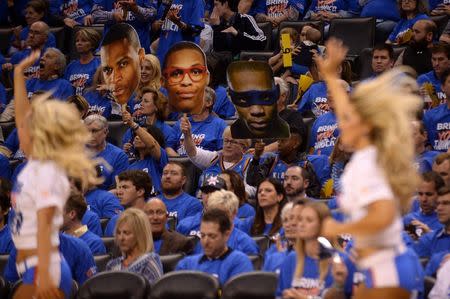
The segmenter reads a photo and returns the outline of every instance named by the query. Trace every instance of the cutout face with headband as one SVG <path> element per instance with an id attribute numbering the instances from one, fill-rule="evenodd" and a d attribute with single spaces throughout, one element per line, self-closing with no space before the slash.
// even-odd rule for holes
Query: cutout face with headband
<path id="1" fill-rule="evenodd" d="M 275 85 L 271 68 L 267 63 L 258 61 L 238 61 L 230 64 L 227 70 L 228 92 L 233 103 L 238 113 L 239 118 L 231 127 L 231 133 L 233 138 L 241 139 L 254 138 L 285 138 L 289 137 L 289 127 L 286 122 L 279 118 L 277 108 L 277 101 L 279 97 L 279 87 Z"/>
<path id="2" fill-rule="evenodd" d="M 204 99 L 205 89 L 209 82 L 209 74 L 206 63 L 206 56 L 202 49 L 194 43 L 184 41 L 178 43 L 171 47 L 165 57 L 163 65 L 163 86 L 167 89 L 169 104 L 174 111 L 193 114 L 198 114 L 202 112 L 204 108 Z"/>

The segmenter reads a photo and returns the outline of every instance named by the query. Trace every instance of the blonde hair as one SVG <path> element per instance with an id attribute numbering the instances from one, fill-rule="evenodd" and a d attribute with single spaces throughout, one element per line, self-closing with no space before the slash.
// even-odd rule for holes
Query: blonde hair
<path id="1" fill-rule="evenodd" d="M 236 195 L 232 192 L 230 191 L 220 190 L 214 192 L 209 195 L 207 203 L 207 209 L 212 209 L 216 208 L 217 209 L 224 210 L 230 214 L 231 215 L 233 215 L 237 213 L 239 206 L 239 200 Z"/>
<path id="2" fill-rule="evenodd" d="M 48 93 L 33 100 L 31 104 L 31 114 L 28 120 L 28 124 L 32 141 L 31 158 L 39 160 L 52 160 L 66 172 L 68 177 L 80 182 L 83 189 L 91 185 L 98 185 L 102 180 L 97 177 L 96 166 L 98 162 L 90 157 L 85 146 L 89 139 L 90 135 L 87 129 L 80 119 L 79 114 L 75 107 L 70 104 L 56 100 L 48 100 Z"/>
<path id="3" fill-rule="evenodd" d="M 414 166 L 415 152 L 413 138 L 411 130 L 411 122 L 421 106 L 422 99 L 410 92 L 418 86 L 416 82 L 409 74 L 409 68 L 398 68 L 387 72 L 374 80 L 358 85 L 350 97 L 351 103 L 363 121 L 371 127 L 369 138 L 378 151 L 378 162 L 394 194 L 400 200 L 400 206 L 404 211 L 409 208 L 409 201 L 419 181 L 419 176 Z"/>
<path id="4" fill-rule="evenodd" d="M 147 54 L 146 56 L 145 54 L 144 61 L 150 62 L 152 70 L 151 78 L 152 78 L 145 86 L 141 86 L 140 89 L 145 88 L 143 87 L 148 87 L 159 91 L 161 87 L 161 79 L 162 75 L 161 68 L 159 60 L 155 55 L 151 54 Z"/>
<path id="5" fill-rule="evenodd" d="M 134 235 L 137 243 L 137 248 L 140 255 L 150 252 L 152 252 L 154 248 L 150 223 L 147 216 L 142 210 L 135 208 L 129 208 L 122 212 L 117 221 L 115 229 L 115 238 L 117 238 L 117 232 L 119 227 L 125 222 L 129 224 Z"/>
<path id="6" fill-rule="evenodd" d="M 298 278 L 302 277 L 304 272 L 305 252 L 305 239 L 297 238 L 295 245 L 295 247 L 297 258 L 295 273 L 294 277 Z M 328 208 L 325 204 L 318 202 L 308 202 L 301 206 L 303 210 L 309 207 L 315 211 L 319 219 L 319 232 L 320 232 L 323 220 L 326 218 L 332 216 Z M 324 281 L 329 271 L 329 259 L 323 259 L 319 261 L 319 280 Z"/>
<path id="7" fill-rule="evenodd" d="M 81 28 L 76 32 L 75 37 L 80 37 L 85 40 L 86 40 L 90 43 L 91 47 L 91 51 L 93 51 L 93 52 L 98 48 L 102 35 L 94 29 L 88 28 Z"/>

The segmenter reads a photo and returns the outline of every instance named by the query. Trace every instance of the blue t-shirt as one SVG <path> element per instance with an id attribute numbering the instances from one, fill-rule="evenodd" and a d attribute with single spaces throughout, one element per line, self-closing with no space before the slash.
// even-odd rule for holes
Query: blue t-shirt
<path id="1" fill-rule="evenodd" d="M 178 224 L 176 230 L 180 233 L 187 236 L 198 236 L 200 239 L 200 229 L 201 221 L 203 214 L 204 213 L 197 213 L 197 214 L 185 218 L 178 222 Z M 233 222 L 235 228 L 240 230 L 246 232 L 247 228 L 247 223 L 238 218 L 235 218 Z"/>
<path id="2" fill-rule="evenodd" d="M 52 5 L 53 7 L 57 7 L 59 11 L 51 11 L 52 13 L 56 13 L 64 17 L 67 17 L 76 21 L 81 25 L 83 25 L 85 16 L 90 14 L 92 9 L 93 4 L 93 0 L 57 0 L 57 5 Z"/>
<path id="3" fill-rule="evenodd" d="M 97 214 L 99 218 L 111 218 L 116 215 L 123 211 L 123 207 L 120 205 L 120 201 L 115 195 L 110 192 L 100 189 L 95 188 L 95 189 L 90 190 L 85 194 L 85 198 L 89 209 Z"/>
<path id="4" fill-rule="evenodd" d="M 35 91 L 51 91 L 52 96 L 60 100 L 64 101 L 70 96 L 74 95 L 74 89 L 70 82 L 64 79 L 60 78 L 52 80 L 42 80 L 35 78 L 26 81 L 26 87 L 28 99 L 32 96 Z"/>
<path id="5" fill-rule="evenodd" d="M 333 150 L 336 140 L 339 136 L 339 132 L 336 115 L 333 110 L 318 117 L 315 121 L 311 129 L 310 146 L 314 148 L 314 155 L 325 155 L 330 156 Z"/>
<path id="6" fill-rule="evenodd" d="M 158 197 L 164 202 L 169 213 L 169 217 L 173 217 L 177 219 L 178 222 L 187 217 L 196 215 L 197 213 L 201 213 L 203 209 L 202 205 L 198 199 L 189 195 L 185 191 L 178 196 L 172 199 L 168 199 L 162 194 Z"/>
<path id="7" fill-rule="evenodd" d="M 425 275 L 434 277 L 442 262 L 444 257 L 450 253 L 450 248 L 449 248 L 445 251 L 443 251 L 432 255 L 427 264 L 425 268 Z"/>
<path id="8" fill-rule="evenodd" d="M 446 104 L 442 104 L 437 107 L 430 110 L 425 113 L 423 119 L 424 124 L 428 134 L 428 140 L 434 151 L 439 151 L 444 152 L 448 150 L 450 135 L 450 110 Z"/>
<path id="9" fill-rule="evenodd" d="M 443 251 L 447 251 L 450 247 L 450 235 L 446 233 L 444 227 L 442 229 L 430 232 L 420 237 L 417 243 L 413 245 L 413 248 L 419 257 L 429 257 L 436 253 Z"/>
<path id="10" fill-rule="evenodd" d="M 14 244 L 12 240 L 11 233 L 11 232 L 8 225 L 7 224 L 1 229 L 0 230 L 0 254 L 10 254 L 10 253 L 14 248 Z"/>
<path id="11" fill-rule="evenodd" d="M 6 179 L 9 180 L 11 179 L 12 171 L 9 162 L 8 158 L 7 158 L 3 155 L 0 154 L 0 178 Z"/>
<path id="12" fill-rule="evenodd" d="M 114 235 L 115 227 L 118 219 L 120 215 L 119 214 L 114 216 L 108 221 L 108 222 L 104 232 L 104 237 L 113 237 Z"/>
<path id="13" fill-rule="evenodd" d="M 100 57 L 94 57 L 90 62 L 86 64 L 82 64 L 79 60 L 75 60 L 70 62 L 65 71 L 64 78 L 72 84 L 75 89 L 75 94 L 79 95 L 83 95 L 84 89 L 92 85 L 93 78 L 96 71 L 100 64 Z"/>
<path id="14" fill-rule="evenodd" d="M 216 95 L 216 99 L 213 106 L 213 112 L 214 112 L 220 117 L 224 119 L 228 119 L 233 117 L 236 113 L 236 109 L 232 103 L 230 98 L 229 98 L 225 87 L 219 85 L 215 90 Z"/>
<path id="15" fill-rule="evenodd" d="M 218 117 L 210 115 L 204 121 L 196 122 L 190 117 L 192 137 L 196 146 L 203 149 L 211 151 L 217 151 L 222 149 L 223 145 L 223 141 L 222 136 L 224 130 L 227 126 L 226 122 Z M 174 133 L 173 138 L 168 145 L 178 152 L 179 155 L 185 156 L 186 152 L 184 146 L 183 147 L 184 134 L 182 134 L 180 126 L 180 121 L 178 121 L 173 125 Z"/>
<path id="16" fill-rule="evenodd" d="M 86 211 L 82 218 L 81 222 L 83 225 L 87 225 L 89 230 L 90 231 L 101 237 L 102 236 L 102 232 L 101 225 L 99 217 L 95 212 L 88 210 L 86 210 Z"/>
<path id="17" fill-rule="evenodd" d="M 106 254 L 106 249 L 103 242 L 99 236 L 93 233 L 88 230 L 84 234 L 79 237 L 79 239 L 83 240 L 89 247 L 91 250 L 92 254 L 97 255 Z"/>
<path id="18" fill-rule="evenodd" d="M 208 273 L 218 278 L 221 285 L 223 285 L 232 277 L 242 273 L 253 271 L 253 267 L 251 262 L 247 256 L 241 252 L 229 249 L 224 255 L 216 259 L 211 260 L 202 254 L 195 255 L 186 257 L 179 262 L 175 270 L 195 270 Z"/>
<path id="19" fill-rule="evenodd" d="M 398 21 L 400 18 L 397 2 L 396 0 L 368 0 L 362 8 L 360 15 L 362 17 L 372 17 L 377 19 L 384 20 Z"/>
<path id="20" fill-rule="evenodd" d="M 261 13 L 265 13 L 266 4 L 266 0 L 253 0 L 251 7 L 248 13 L 250 15 L 254 17 L 256 14 Z"/>
<path id="21" fill-rule="evenodd" d="M 85 99 L 88 101 L 89 105 L 89 113 L 94 113 L 99 114 L 103 116 L 108 119 L 111 115 L 112 111 L 112 108 L 111 99 L 106 96 L 102 96 L 99 91 L 89 91 L 84 94 Z"/>
<path id="22" fill-rule="evenodd" d="M 73 279 L 80 285 L 81 285 L 89 278 L 97 273 L 97 268 L 91 251 L 85 242 L 75 237 L 60 233 L 59 236 L 60 243 L 59 248 L 71 270 Z M 19 280 L 20 278 L 17 272 L 16 263 L 16 256 L 17 252 L 14 247 L 10 254 L 10 256 L 4 270 L 4 278 L 9 282 L 13 283 Z"/>
<path id="23" fill-rule="evenodd" d="M 140 42 L 141 46 L 145 51 L 146 53 L 150 53 L 150 30 L 151 20 L 143 21 L 132 12 L 128 11 L 127 16 L 126 14 L 125 22 L 132 26 L 136 31 L 139 37 Z M 120 8 L 119 1 L 103 0 L 93 0 L 93 4 L 96 5 L 101 6 L 105 11 L 114 12 L 117 10 L 122 11 Z M 152 3 L 154 1 L 148 0 L 138 0 L 134 1 L 140 7 L 148 8 L 155 7 Z M 103 36 L 108 32 L 110 27 L 116 22 L 112 21 L 105 24 Z"/>
<path id="24" fill-rule="evenodd" d="M 157 161 L 149 156 L 142 160 L 139 160 L 131 164 L 128 168 L 130 170 L 141 170 L 149 174 L 150 178 L 151 178 L 152 182 L 153 193 L 161 193 L 161 179 L 163 168 L 167 165 L 168 161 L 168 156 L 166 151 L 162 148 L 160 148 L 161 154 L 159 161 Z"/>
<path id="25" fill-rule="evenodd" d="M 432 167 L 435 157 L 440 154 L 440 152 L 434 151 L 426 151 L 421 154 L 419 154 L 416 158 L 416 166 L 419 172 L 422 173 L 432 171 Z"/>
<path id="26" fill-rule="evenodd" d="M 237 217 L 240 219 L 246 219 L 244 218 L 254 217 L 256 213 L 254 207 L 247 203 L 244 203 L 238 210 Z"/>
<path id="27" fill-rule="evenodd" d="M 165 146 L 169 148 L 169 143 L 173 141 L 175 137 L 174 136 L 174 131 L 172 127 L 164 122 L 165 121 L 158 120 L 153 124 L 156 128 L 160 129 L 164 136 Z M 122 138 L 122 144 L 129 143 L 133 144 L 133 133 L 131 129 L 127 129 L 125 133 Z M 145 121 L 144 123 L 140 126 L 145 126 Z"/>
<path id="28" fill-rule="evenodd" d="M 310 111 L 317 117 L 321 115 L 330 111 L 330 108 L 328 102 L 328 96 L 327 89 L 326 85 L 324 81 L 323 81 L 313 83 L 303 96 L 298 107 L 298 112 L 303 112 Z"/>
<path id="29" fill-rule="evenodd" d="M 310 7 L 309 6 L 309 10 L 315 13 L 319 12 L 320 11 L 325 11 L 333 13 L 338 13 L 341 11 L 349 11 L 353 7 L 353 3 L 349 0 L 313 0 Z"/>
<path id="30" fill-rule="evenodd" d="M 46 49 L 45 47 L 41 52 L 41 55 L 37 61 L 31 66 L 27 68 L 24 72 L 28 79 L 35 78 L 39 78 L 40 63 L 40 59 L 44 53 Z M 15 53 L 11 56 L 11 58 L 10 63 L 14 65 L 18 64 L 19 63 L 24 59 L 30 55 L 32 51 L 31 48 L 27 48 L 23 50 Z M 13 79 L 13 77 L 10 78 Z"/>
<path id="31" fill-rule="evenodd" d="M 123 150 L 107 142 L 104 150 L 96 155 L 96 157 L 102 158 L 108 163 L 112 170 L 108 170 L 104 165 L 100 165 L 101 173 L 104 180 L 102 184 L 99 188 L 103 189 L 107 189 L 114 184 L 114 180 L 115 176 L 128 169 L 129 165 L 128 158 Z"/>
<path id="32" fill-rule="evenodd" d="M 10 99 L 8 99 L 5 87 L 4 86 L 1 82 L 0 85 L 0 115 L 3 112 L 6 107 L 7 103 L 8 104 Z M 0 64 L 1 66 L 1 62 Z"/>
<path id="33" fill-rule="evenodd" d="M 448 0 L 429 0 L 429 10 L 431 11 L 435 9 L 438 5 L 447 5 L 449 4 Z"/>
<path id="34" fill-rule="evenodd" d="M 437 97 L 440 101 L 439 104 L 443 104 L 446 103 L 446 96 L 444 92 L 442 90 L 442 86 L 441 81 L 436 75 L 434 71 L 429 72 L 421 75 L 417 78 L 417 82 L 420 87 L 427 83 L 432 84 L 433 87 Z M 424 105 L 424 109 L 427 110 L 431 109 L 431 102 L 425 102 Z"/>
<path id="35" fill-rule="evenodd" d="M 263 271 L 274 272 L 278 275 L 280 274 L 281 268 L 284 261 L 291 251 L 292 250 L 288 250 L 280 252 L 278 252 L 275 248 L 275 251 L 270 252 L 266 252 L 264 260 L 264 264 L 262 269 Z"/>
<path id="36" fill-rule="evenodd" d="M 413 220 L 417 220 L 427 225 L 430 229 L 434 231 L 442 229 L 442 225 L 439 221 L 436 212 L 431 213 L 433 214 L 427 215 L 424 214 L 420 211 L 416 212 L 414 212 L 407 214 L 403 217 L 403 223 L 404 225 L 408 225 Z"/>
<path id="37" fill-rule="evenodd" d="M 412 28 L 415 23 L 419 20 L 425 19 L 429 19 L 429 17 L 425 14 L 419 14 L 414 17 L 415 18 L 409 19 L 400 19 L 397 24 L 394 28 L 388 39 L 390 41 L 396 43 L 403 44 L 409 41 L 412 37 Z"/>
<path id="38" fill-rule="evenodd" d="M 157 55 L 162 65 L 167 51 L 176 43 L 182 41 L 190 41 L 198 44 L 200 40 L 199 35 L 192 35 L 184 34 L 173 22 L 166 18 L 161 28 L 161 32 L 159 40 L 159 45 L 157 51 Z M 205 9 L 205 5 L 204 1 L 190 0 L 174 0 L 171 5 L 171 9 L 175 10 L 181 18 L 181 21 L 191 26 L 197 26 L 200 28 L 204 28 L 203 20 Z M 165 9 L 165 5 L 160 5 L 158 9 L 157 17 L 158 21 L 163 15 Z"/>
<path id="39" fill-rule="evenodd" d="M 306 2 L 302 0 L 266 0 L 265 3 L 265 14 L 269 17 L 274 18 L 278 18 L 284 15 L 286 11 L 289 7 L 293 7 L 294 8 L 298 11 L 300 16 L 302 16 L 305 10 L 306 4 Z"/>

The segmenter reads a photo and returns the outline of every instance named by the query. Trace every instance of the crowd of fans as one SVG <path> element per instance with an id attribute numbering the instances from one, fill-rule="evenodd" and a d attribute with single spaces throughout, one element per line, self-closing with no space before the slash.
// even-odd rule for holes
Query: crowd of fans
<path id="1" fill-rule="evenodd" d="M 29 101 L 49 91 L 52 98 L 67 101 L 75 105 L 92 136 L 87 148 L 104 163 L 96 170 L 104 183 L 84 188 L 76 181 L 71 181 L 72 193 L 65 207 L 59 247 L 71 269 L 74 280 L 81 284 L 99 271 L 125 270 L 141 274 L 152 284 L 164 275 L 160 256 L 179 253 L 184 255 L 174 270 L 197 270 L 215 275 L 222 285 L 234 275 L 255 270 L 254 256 L 259 256 L 262 270 L 278 273 L 279 279 L 277 296 L 284 298 L 350 298 L 360 274 L 352 260 L 352 238 L 348 235 L 340 235 L 333 244 L 341 259 L 336 267 L 319 241 L 321 220 L 330 215 L 341 221 L 345 217 L 339 209 L 340 176 L 353 153 L 339 143 L 339 129 L 331 97 L 314 61 L 316 55 L 327 55 L 322 41 L 327 38 L 331 21 L 337 18 L 373 17 L 376 21 L 375 46 L 370 50 L 370 61 L 345 61 L 340 69 L 341 84 L 349 94 L 357 83 L 371 80 L 395 67 L 407 66 L 414 70 L 407 75 L 416 76 L 418 85 L 410 87 L 423 98 L 423 110 L 411 124 L 415 142 L 416 166 L 422 177 L 409 212 L 403 216 L 404 240 L 411 255 L 422 260 L 423 270 L 421 277 L 438 275 L 438 281 L 429 298 L 447 298 L 449 287 L 442 272 L 449 270 L 450 256 L 450 25 L 442 31 L 430 17 L 450 15 L 450 6 L 446 1 L 402 0 L 334 0 L 330 1 L 286 0 L 173 0 L 168 8 L 166 1 L 46 0 L 21 0 L 0 2 L 0 25 L 13 29 L 8 48 L 1 54 L 0 123 L 8 123 L 14 120 L 14 100 L 11 96 L 14 66 L 36 49 L 41 51 L 41 59 L 25 71 Z M 244 51 L 268 51 L 274 52 L 268 61 L 280 90 L 276 106 L 279 114 L 289 125 L 289 137 L 258 140 L 233 138 L 231 125 L 238 114 L 227 93 L 226 67 Z M 125 112 L 114 100 L 115 96 L 105 83 L 106 71 L 100 67 L 99 46 L 103 35 L 99 32 L 123 21 L 133 26 L 145 51 L 139 88 Z M 201 113 L 187 117 L 171 110 L 167 98 L 169 91 L 162 86 L 165 57 L 171 47 L 179 41 L 197 42 L 207 55 L 204 61 L 210 75 Z M 19 148 L 17 129 L 0 135 L 0 254 L 10 254 L 2 276 L 11 284 L 19 280 L 15 263 L 16 251 L 12 242 L 7 219 L 11 213 L 11 189 L 27 161 Z M 284 68 L 278 37 L 281 33 L 289 33 L 293 52 L 293 67 Z M 110 124 L 121 120 L 128 130 L 119 136 L 111 136 Z M 111 257 L 104 269 L 97 269 L 93 256 L 106 254 Z M 359 63 L 371 68 L 370 74 L 359 78 L 352 70 Z M 284 21 L 311 21 L 300 28 L 281 25 Z M 260 22 L 269 22 L 272 34 L 268 37 L 260 27 Z M 426 295 L 422 279 L 415 287 L 420 298 Z M 109 236 L 115 239 L 115 247 L 104 246 Z M 63 35 L 52 34 L 53 27 L 63 27 Z M 262 246 L 260 235 L 266 237 L 269 247 Z"/>

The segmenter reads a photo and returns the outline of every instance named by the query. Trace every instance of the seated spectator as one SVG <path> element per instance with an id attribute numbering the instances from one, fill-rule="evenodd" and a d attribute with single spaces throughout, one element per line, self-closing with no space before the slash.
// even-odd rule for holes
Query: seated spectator
<path id="1" fill-rule="evenodd" d="M 428 142 L 433 150 L 442 152 L 449 150 L 449 138 L 448 133 L 450 130 L 450 98 L 447 98 L 444 103 L 437 106 L 437 107 L 430 110 L 425 113 L 423 118 L 423 122 L 427 131 L 428 138 Z M 450 69 L 445 74 L 445 81 L 443 86 L 444 90 L 448 90 L 450 96 Z"/>
<path id="2" fill-rule="evenodd" d="M 255 208 L 248 203 L 248 197 L 247 193 L 245 189 L 245 184 L 243 178 L 235 171 L 229 169 L 225 169 L 219 176 L 226 182 L 226 190 L 233 192 L 237 197 L 239 201 L 239 208 L 236 217 L 242 220 L 251 217 L 255 216 Z"/>
<path id="3" fill-rule="evenodd" d="M 157 198 L 152 198 L 144 205 L 144 211 L 147 215 L 151 226 L 152 234 L 154 245 L 154 251 L 160 255 L 166 255 L 180 253 L 188 255 L 193 251 L 194 242 L 176 231 L 173 231 L 167 228 L 168 213 L 164 202 Z"/>
<path id="4" fill-rule="evenodd" d="M 406 49 L 400 54 L 394 66 L 405 65 L 412 67 L 418 75 L 432 71 L 431 55 L 431 51 L 437 28 L 436 24 L 431 20 L 424 19 L 426 20 L 420 20 L 415 23 L 412 28 L 412 37 L 410 42 L 406 45 Z"/>
<path id="5" fill-rule="evenodd" d="M 83 192 L 89 210 L 97 214 L 99 218 L 111 218 L 119 214 L 123 209 L 117 196 L 111 192 L 95 187 L 91 187 L 86 191 L 80 189 L 82 188 L 78 188 L 79 192 Z"/>
<path id="6" fill-rule="evenodd" d="M 107 119 L 111 118 L 112 110 L 112 103 L 113 97 L 111 92 L 108 88 L 105 82 L 102 69 L 98 68 L 93 76 L 92 82 L 90 86 L 85 88 L 83 96 L 85 97 L 89 104 L 89 114 L 97 114 L 101 115 Z"/>
<path id="7" fill-rule="evenodd" d="M 72 277 L 80 286 L 89 278 L 97 273 L 97 268 L 91 250 L 85 242 L 78 238 L 59 232 L 59 250 L 64 257 L 71 271 Z M 20 278 L 18 272 L 17 274 L 16 259 L 17 252 L 15 246 L 11 252 L 4 270 L 3 277 L 10 283 L 16 283 Z"/>
<path id="8" fill-rule="evenodd" d="M 65 233 L 81 239 L 88 245 L 94 255 L 106 254 L 106 249 L 100 237 L 93 233 L 89 231 L 87 225 L 82 225 L 81 220 L 87 209 L 87 205 L 83 196 L 79 193 L 73 193 L 69 197 L 65 205 L 63 217 L 64 219 L 62 227 L 62 231 Z"/>
<path id="9" fill-rule="evenodd" d="M 129 208 L 121 214 L 117 222 L 114 235 L 115 241 L 121 252 L 122 256 L 109 261 L 106 267 L 106 271 L 124 271 L 136 273 L 142 275 L 151 284 L 155 283 L 163 274 L 162 265 L 158 254 L 155 253 L 151 233 L 150 224 L 146 215 L 142 210 L 134 208 Z"/>
<path id="10" fill-rule="evenodd" d="M 355 267 L 350 261 L 347 255 L 339 253 L 341 259 L 340 266 L 343 266 L 342 275 L 336 275 L 336 271 L 332 271 L 329 258 L 321 256 L 320 251 L 320 245 L 316 238 L 320 235 L 321 223 L 325 218 L 331 216 L 328 208 L 322 203 L 311 202 L 304 205 L 296 205 L 294 208 L 295 213 L 299 215 L 299 220 L 297 226 L 297 242 L 295 248 L 295 252 L 290 252 L 284 261 L 281 267 L 277 293 L 278 296 L 283 296 L 283 298 L 297 298 L 296 295 L 300 295 L 313 294 L 317 296 L 323 295 L 323 291 L 327 288 L 332 287 L 333 281 L 337 284 L 343 293 L 344 297 L 337 297 L 340 298 L 350 297 L 352 293 L 353 281 L 353 274 Z M 336 267 L 335 263 L 332 267 Z"/>
<path id="11" fill-rule="evenodd" d="M 101 36 L 95 29 L 83 28 L 76 32 L 75 37 L 75 45 L 76 51 L 80 58 L 70 62 L 65 71 L 64 78 L 70 82 L 73 86 L 77 95 L 83 95 L 85 89 L 92 85 L 94 75 L 100 64 L 100 58 L 94 56 L 95 52 L 99 45 L 101 38 Z"/>
<path id="12" fill-rule="evenodd" d="M 386 42 L 392 44 L 397 45 L 401 45 L 406 44 L 410 41 L 412 37 L 412 33 L 413 25 L 419 20 L 424 19 L 428 19 L 427 12 L 428 14 L 427 5 L 424 0 L 416 0 L 412 1 L 406 0 L 402 0 L 397 4 L 399 5 L 400 19 L 388 38 Z"/>
<path id="13" fill-rule="evenodd" d="M 285 69 L 283 66 L 283 51 L 281 42 L 281 38 L 282 34 L 289 34 L 290 37 L 291 47 L 295 53 L 300 42 L 300 37 L 299 33 L 295 28 L 291 27 L 285 27 L 280 30 L 279 51 L 276 51 L 273 56 L 269 58 L 268 62 L 271 67 L 274 74 L 281 74 L 283 73 Z M 310 26 L 309 25 L 305 25 L 301 28 L 306 28 L 304 27 L 310 28 Z"/>
<path id="14" fill-rule="evenodd" d="M 311 20 L 315 21 L 317 20 L 325 22 L 327 25 L 332 20 L 336 18 L 349 18 L 354 16 L 356 8 L 356 5 L 350 1 L 340 1 L 336 0 L 328 2 L 322 2 L 317 0 L 313 0 L 309 8 L 304 17 L 305 20 Z"/>
<path id="15" fill-rule="evenodd" d="M 204 95 L 204 105 L 200 114 L 193 114 L 188 118 L 191 126 L 191 130 L 190 135 L 196 146 L 205 150 L 212 151 L 218 151 L 222 149 L 223 145 L 222 136 L 227 125 L 222 119 L 212 113 L 215 97 L 215 93 L 213 89 L 206 87 Z M 180 123 L 184 120 L 179 120 L 173 127 L 174 134 L 169 146 L 175 151 L 172 155 L 186 156 L 187 152 L 184 145 L 184 141 L 187 135 L 182 129 L 182 124 Z"/>
<path id="16" fill-rule="evenodd" d="M 438 190 L 445 186 L 445 184 L 441 177 L 436 172 L 427 172 L 422 175 L 422 179 L 418 186 L 417 191 L 420 210 L 416 212 L 413 212 L 403 216 L 403 223 L 408 232 L 413 239 L 416 239 L 429 232 L 439 230 L 443 227 L 439 222 L 436 211 L 436 202 L 438 195 Z"/>
<path id="17" fill-rule="evenodd" d="M 209 19 L 209 22 L 213 30 L 213 48 L 215 52 L 231 51 L 233 57 L 235 56 L 244 50 L 253 51 L 263 50 L 267 42 L 267 39 L 262 30 L 258 27 L 254 18 L 250 15 L 238 13 L 238 2 L 231 0 L 214 0 L 214 8 Z"/>
<path id="18" fill-rule="evenodd" d="M 314 122 L 311 129 L 310 136 L 310 147 L 313 154 L 318 155 L 325 155 L 329 156 L 332 152 L 339 134 L 339 130 L 337 124 L 337 120 L 336 115 L 334 111 L 334 102 L 330 94 L 328 94 L 328 101 L 329 111 L 319 116 Z M 346 81 L 340 79 L 340 83 L 347 92 L 350 93 L 350 87 Z"/>
<path id="19" fill-rule="evenodd" d="M 419 257 L 430 257 L 434 254 L 443 251 L 448 251 L 448 248 L 450 248 L 450 190 L 447 186 L 438 190 L 437 206 L 436 210 L 438 219 L 441 224 L 442 224 L 443 228 L 427 233 L 420 237 L 417 243 L 413 245 L 413 248 Z"/>
<path id="20" fill-rule="evenodd" d="M 435 159 L 432 168 L 433 171 L 439 174 L 444 181 L 446 186 L 450 188 L 450 153 L 443 153 L 435 157 Z"/>
<path id="21" fill-rule="evenodd" d="M 116 192 L 121 204 L 125 209 L 132 208 L 143 210 L 147 199 L 151 196 L 152 188 L 153 188 L 151 179 L 147 173 L 141 170 L 128 170 L 120 173 L 117 177 L 117 181 Z M 105 236 L 109 237 L 113 236 L 117 221 L 120 215 L 115 215 L 109 221 L 105 229 Z"/>
<path id="22" fill-rule="evenodd" d="M 14 247 L 14 244 L 11 237 L 11 233 L 10 229 L 8 225 L 8 216 L 11 206 L 11 191 L 12 187 L 10 182 L 6 179 L 0 177 L 0 254 L 10 254 Z"/>
<path id="23" fill-rule="evenodd" d="M 373 48 L 372 53 L 371 65 L 373 74 L 371 78 L 376 77 L 389 70 L 393 68 L 395 62 L 394 53 L 393 47 L 388 44 L 384 43 L 382 44 L 378 44 Z"/>
<path id="24" fill-rule="evenodd" d="M 426 145 L 427 141 L 427 133 L 424 125 L 422 121 L 414 121 L 410 124 L 412 124 L 413 134 L 415 146 L 416 158 L 416 162 L 417 168 L 421 174 L 432 170 L 433 162 L 435 158 L 440 152 L 435 151 L 427 149 Z"/>
<path id="25" fill-rule="evenodd" d="M 308 188 L 310 179 L 308 171 L 303 168 L 299 166 L 294 165 L 287 168 L 287 169 L 284 175 L 283 187 L 284 187 L 286 194 L 286 198 L 288 202 L 296 202 L 300 200 L 309 200 L 306 194 L 306 189 Z"/>
<path id="26" fill-rule="evenodd" d="M 102 158 L 109 164 L 110 168 L 104 165 L 100 165 L 100 172 L 104 179 L 103 184 L 99 188 L 108 190 L 114 183 L 114 177 L 128 168 L 129 164 L 127 155 L 119 148 L 106 141 L 106 138 L 108 134 L 108 122 L 103 116 L 95 114 L 93 115 L 89 115 L 84 121 L 89 131 L 91 132 L 92 136 L 87 146 L 94 154 L 96 158 Z"/>
<path id="27" fill-rule="evenodd" d="M 69 28 L 73 28 L 76 26 L 89 26 L 93 24 L 94 20 L 91 14 L 92 6 L 95 1 L 90 0 L 73 2 L 69 1 L 59 0 L 51 1 L 50 6 L 50 11 L 54 18 L 58 19 L 59 22 L 63 22 L 65 26 Z"/>
<path id="28" fill-rule="evenodd" d="M 432 57 L 431 55 L 431 60 L 433 68 L 433 71 L 421 75 L 417 78 L 417 82 L 421 88 L 421 92 L 424 97 L 425 102 L 424 109 L 427 110 L 437 107 L 440 104 L 446 103 L 446 94 L 442 87 L 444 85 L 447 78 L 450 73 L 448 71 L 445 78 L 443 78 L 443 74 L 449 69 L 450 65 L 450 45 L 442 44 L 435 44 L 431 49 Z"/>
<path id="29" fill-rule="evenodd" d="M 168 155 L 164 148 L 164 138 L 161 131 L 154 126 L 149 126 L 145 128 L 134 122 L 129 111 L 122 111 L 123 122 L 132 130 L 134 137 L 133 146 L 136 153 L 136 161 L 129 165 L 127 169 L 136 169 L 146 171 L 153 181 L 154 194 L 161 192 L 161 183 L 160 179 L 163 169 L 168 161 Z"/>
<path id="30" fill-rule="evenodd" d="M 277 180 L 273 178 L 269 178 L 262 181 L 259 185 L 256 193 L 257 201 L 256 212 L 255 216 L 246 220 L 248 226 L 246 232 L 253 236 L 266 235 L 271 237 L 280 234 L 280 229 L 282 229 L 281 216 L 281 211 L 285 201 L 285 192 L 282 184 Z"/>
<path id="31" fill-rule="evenodd" d="M 371 1 L 358 1 L 358 3 L 361 8 L 360 17 L 373 17 L 376 21 L 375 44 L 384 43 L 396 25 L 397 22 L 400 18 L 397 1 L 395 0 L 375 0 Z"/>
<path id="32" fill-rule="evenodd" d="M 282 1 L 266 1 L 265 12 L 256 14 L 255 19 L 258 22 L 270 22 L 273 28 L 279 27 L 280 23 L 284 21 L 296 21 L 301 18 L 304 12 L 307 5 L 306 1 L 301 0 L 293 1 L 284 0 Z"/>
<path id="33" fill-rule="evenodd" d="M 158 197 L 163 200 L 169 213 L 169 217 L 173 217 L 177 219 L 178 222 L 187 217 L 195 215 L 202 211 L 202 206 L 199 200 L 183 191 L 183 188 L 187 180 L 185 167 L 181 163 L 170 161 L 164 168 L 161 181 L 162 183 L 162 194 Z"/>
<path id="34" fill-rule="evenodd" d="M 231 249 L 226 245 L 231 234 L 232 227 L 229 217 L 223 210 L 212 209 L 203 214 L 201 225 L 201 238 L 200 242 L 204 253 L 198 254 L 184 258 L 177 265 L 176 270 L 194 270 L 208 273 L 217 277 L 221 286 L 232 277 L 242 273 L 253 271 L 253 267 L 248 257 L 243 253 L 239 251 Z"/>

